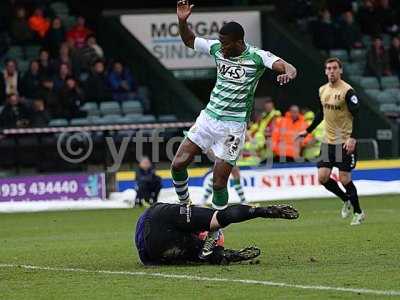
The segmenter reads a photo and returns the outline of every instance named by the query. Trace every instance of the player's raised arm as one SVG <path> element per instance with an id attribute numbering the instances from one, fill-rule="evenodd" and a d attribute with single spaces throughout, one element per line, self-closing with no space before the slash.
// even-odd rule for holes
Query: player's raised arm
<path id="1" fill-rule="evenodd" d="M 286 84 L 297 77 L 297 71 L 295 67 L 282 59 L 278 59 L 280 60 L 275 61 L 272 66 L 272 69 L 277 72 L 281 74 L 277 76 L 277 80 L 281 85 Z"/>
<path id="2" fill-rule="evenodd" d="M 182 39 L 182 40 L 186 46 L 191 48 L 194 49 L 194 45 L 195 35 L 190 29 L 188 26 L 187 21 L 188 17 L 191 15 L 192 9 L 195 5 L 190 5 L 188 0 L 179 0 L 177 3 L 177 15 L 179 23 L 179 32 Z"/>

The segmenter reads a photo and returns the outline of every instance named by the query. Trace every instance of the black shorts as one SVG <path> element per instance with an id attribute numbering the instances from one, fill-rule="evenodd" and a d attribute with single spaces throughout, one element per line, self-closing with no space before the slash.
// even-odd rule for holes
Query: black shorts
<path id="1" fill-rule="evenodd" d="M 343 148 L 343 144 L 338 144 L 336 145 L 332 144 L 328 144 L 322 143 L 320 154 L 317 165 L 318 168 L 328 168 L 332 169 L 333 167 L 337 167 L 340 171 L 349 172 L 355 168 L 357 161 L 357 149 L 351 154 L 347 154 L 346 150 Z"/>
<path id="2" fill-rule="evenodd" d="M 146 251 L 150 259 L 154 263 L 174 263 L 178 261 L 191 260 L 195 260 L 202 246 L 202 242 L 198 238 L 196 233 L 203 231 L 209 231 L 209 226 L 215 210 L 207 208 L 191 206 L 191 211 L 190 222 L 187 221 L 186 205 L 158 203 L 155 203 L 149 210 L 148 220 L 145 224 L 145 232 L 144 236 Z"/>

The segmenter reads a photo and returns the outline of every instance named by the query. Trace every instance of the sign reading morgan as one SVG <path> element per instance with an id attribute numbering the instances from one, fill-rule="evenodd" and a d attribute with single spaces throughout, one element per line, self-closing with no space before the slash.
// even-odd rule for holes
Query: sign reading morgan
<path id="1" fill-rule="evenodd" d="M 159 59 L 164 66 L 170 70 L 211 68 L 215 68 L 215 62 L 208 55 L 204 54 L 198 53 L 184 45 L 180 37 L 178 23 L 176 14 L 167 13 L 169 14 L 152 14 L 122 15 L 120 19 L 123 26 L 143 44 L 155 57 Z M 256 11 L 228 12 L 196 12 L 189 18 L 189 26 L 197 36 L 201 37 L 217 39 L 220 28 L 226 23 L 232 21 L 240 23 L 245 28 L 245 40 L 254 46 L 261 47 L 260 16 L 260 12 Z M 237 70 L 235 76 L 240 76 L 240 72 Z"/>

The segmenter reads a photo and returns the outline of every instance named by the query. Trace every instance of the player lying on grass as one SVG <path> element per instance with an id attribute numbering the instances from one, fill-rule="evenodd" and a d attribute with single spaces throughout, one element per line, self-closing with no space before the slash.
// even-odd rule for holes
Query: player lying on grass
<path id="1" fill-rule="evenodd" d="M 260 250 L 252 246 L 238 251 L 223 248 L 223 236 L 221 231 L 218 239 L 212 240 L 213 244 L 208 247 L 212 253 L 207 255 L 207 259 L 200 259 L 199 254 L 209 240 L 203 241 L 207 231 L 216 231 L 233 223 L 238 223 L 257 218 L 271 218 L 296 219 L 300 216 L 295 208 L 287 205 L 274 205 L 266 207 L 253 207 L 245 205 L 233 205 L 221 210 L 217 210 L 209 208 L 190 206 L 190 222 L 187 222 L 187 204 L 176 204 L 156 203 L 144 212 L 139 218 L 136 227 L 135 242 L 141 262 L 146 265 L 198 263 L 222 264 L 252 259 L 260 255 Z"/>

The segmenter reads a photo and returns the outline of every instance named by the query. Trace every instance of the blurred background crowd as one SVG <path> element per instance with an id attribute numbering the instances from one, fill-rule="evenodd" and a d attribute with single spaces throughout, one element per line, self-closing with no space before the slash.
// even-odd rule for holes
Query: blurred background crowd
<path id="1" fill-rule="evenodd" d="M 53 119 L 66 121 L 85 118 L 89 115 L 96 117 L 109 114 L 107 108 L 113 114 L 120 111 L 121 102 L 134 101 L 137 108 L 135 112 L 143 112 L 143 108 L 148 109 L 148 99 L 144 93 L 138 94 L 139 88 L 134 76 L 127 66 L 120 60 L 105 56 L 102 47 L 97 43 L 95 30 L 88 24 L 83 16 L 74 16 L 69 14 L 68 7 L 62 3 L 53 3 L 45 1 L 3 1 L 0 8 L 2 14 L 0 25 L 0 53 L 1 61 L 0 94 L 0 126 L 4 128 L 23 127 L 46 127 Z M 108 102 L 102 108 L 102 102 Z M 96 113 L 92 110 L 104 110 Z"/>

